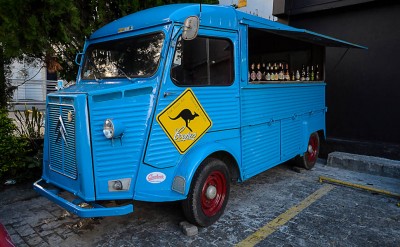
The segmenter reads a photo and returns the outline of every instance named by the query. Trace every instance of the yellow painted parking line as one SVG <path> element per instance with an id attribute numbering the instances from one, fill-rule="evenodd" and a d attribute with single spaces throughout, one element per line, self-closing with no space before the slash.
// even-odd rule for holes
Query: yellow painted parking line
<path id="1" fill-rule="evenodd" d="M 248 247 L 253 246 L 260 242 L 266 238 L 294 217 L 330 191 L 336 187 L 332 185 L 327 184 L 310 195 L 301 202 L 280 215 L 273 220 L 236 245 L 238 247 Z"/>
<path id="2" fill-rule="evenodd" d="M 322 176 L 319 177 L 319 182 L 321 183 L 325 181 L 326 182 L 349 187 L 366 190 L 372 192 L 381 194 L 389 196 L 396 198 L 400 198 L 400 194 L 399 194 L 392 192 L 368 186 L 357 184 L 352 183 L 340 180 Z"/>

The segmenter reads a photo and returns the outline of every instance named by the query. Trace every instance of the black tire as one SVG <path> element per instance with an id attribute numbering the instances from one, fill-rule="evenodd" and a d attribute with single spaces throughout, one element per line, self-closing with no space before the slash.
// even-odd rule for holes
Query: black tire
<path id="1" fill-rule="evenodd" d="M 297 165 L 303 167 L 308 170 L 312 169 L 317 161 L 319 153 L 320 147 L 320 141 L 319 136 L 317 132 L 313 132 L 310 136 L 306 152 L 302 155 L 304 156 L 298 156 L 296 157 L 296 161 Z"/>
<path id="2" fill-rule="evenodd" d="M 197 170 L 193 178 L 187 199 L 182 202 L 183 211 L 187 220 L 193 224 L 203 227 L 209 226 L 216 222 L 222 215 L 229 199 L 230 185 L 229 171 L 225 163 L 218 159 L 212 158 L 208 158 L 202 162 L 202 163 Z"/>

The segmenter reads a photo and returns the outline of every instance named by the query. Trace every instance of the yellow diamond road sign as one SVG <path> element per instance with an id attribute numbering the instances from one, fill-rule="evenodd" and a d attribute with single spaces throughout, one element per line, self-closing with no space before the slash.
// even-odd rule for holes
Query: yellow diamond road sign
<path id="1" fill-rule="evenodd" d="M 176 99 L 157 115 L 157 121 L 180 153 L 183 154 L 195 144 L 206 132 L 212 125 L 212 122 L 191 89 L 189 87 Z"/>

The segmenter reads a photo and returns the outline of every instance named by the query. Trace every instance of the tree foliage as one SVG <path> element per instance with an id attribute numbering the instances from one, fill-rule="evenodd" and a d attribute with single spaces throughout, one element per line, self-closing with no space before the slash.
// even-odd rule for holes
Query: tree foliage
<path id="1" fill-rule="evenodd" d="M 84 40 L 94 31 L 100 27 L 114 20 L 134 12 L 151 7 L 182 2 L 189 2 L 193 3 L 201 1 L 188 0 L 184 1 L 174 0 L 64 0 L 0 0 L 0 73 L 0 93 L 1 99 L 5 99 L 9 88 L 5 79 L 5 73 L 1 68 L 6 68 L 12 59 L 22 58 L 23 55 L 33 58 L 39 58 L 44 62 L 48 70 L 53 71 L 58 71 L 62 78 L 69 80 L 74 79 L 78 68 L 73 63 L 76 53 L 82 49 Z M 214 4 L 219 2 L 216 0 L 204 0 L 203 3 Z M 2 106 L 4 102 L 0 102 Z"/>
<path id="2" fill-rule="evenodd" d="M 4 58 L 3 53 L 3 49 L 1 43 L 0 44 L 0 110 L 6 107 L 7 105 L 8 99 L 12 97 L 13 88 L 7 78 L 10 73 L 9 65 L 10 63 L 10 59 L 8 59 Z"/>

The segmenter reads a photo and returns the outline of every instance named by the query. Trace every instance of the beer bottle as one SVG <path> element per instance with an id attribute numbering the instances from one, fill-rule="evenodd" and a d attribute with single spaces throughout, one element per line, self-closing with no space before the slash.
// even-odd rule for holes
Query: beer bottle
<path id="1" fill-rule="evenodd" d="M 271 69 L 271 65 L 269 62 L 266 68 L 266 74 L 265 78 L 268 82 L 269 80 L 270 82 L 271 78 L 270 70 L 271 72 L 270 67 Z"/>
<path id="2" fill-rule="evenodd" d="M 256 76 L 255 65 L 253 62 L 251 65 L 251 72 L 250 77 L 251 81 L 252 81 L 256 80 Z"/>
<path id="3" fill-rule="evenodd" d="M 301 78 L 299 70 L 297 70 L 296 73 L 296 81 L 300 81 Z"/>
<path id="4" fill-rule="evenodd" d="M 306 69 L 306 76 L 305 80 L 308 81 L 310 80 L 309 66 L 307 66 Z"/>
<path id="5" fill-rule="evenodd" d="M 317 63 L 316 68 L 316 73 L 315 78 L 318 82 L 319 81 L 321 80 L 320 75 L 320 73 L 319 68 Z"/>
<path id="6" fill-rule="evenodd" d="M 266 74 L 266 65 L 264 61 L 262 64 L 261 70 L 262 74 L 262 79 L 264 79 Z"/>
<path id="7" fill-rule="evenodd" d="M 282 81 L 284 76 L 283 71 L 283 64 L 281 63 L 279 63 L 279 69 L 278 78 L 281 82 Z"/>
<path id="8" fill-rule="evenodd" d="M 262 75 L 260 62 L 259 64 L 258 62 L 257 67 L 256 77 L 258 81 L 262 80 Z"/>
<path id="9" fill-rule="evenodd" d="M 310 80 L 313 81 L 315 80 L 314 68 L 313 64 L 311 67 L 311 71 Z"/>
<path id="10" fill-rule="evenodd" d="M 306 77 L 305 72 L 306 74 L 305 68 L 305 67 L 306 66 L 302 65 L 301 75 L 300 80 L 303 81 L 305 80 L 305 75 Z"/>
<path id="11" fill-rule="evenodd" d="M 276 65 L 272 64 L 270 69 L 271 73 L 271 81 L 274 81 L 275 79 L 275 66 Z"/>
<path id="12" fill-rule="evenodd" d="M 286 64 L 285 79 L 286 81 L 290 81 L 290 76 L 289 71 L 288 64 Z"/>
<path id="13" fill-rule="evenodd" d="M 274 64 L 271 64 L 270 71 L 271 77 L 271 81 L 274 81 L 275 77 L 274 79 L 275 74 L 274 76 L 275 69 L 274 68 Z"/>

